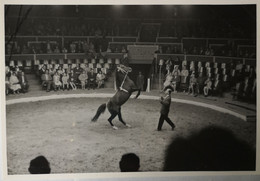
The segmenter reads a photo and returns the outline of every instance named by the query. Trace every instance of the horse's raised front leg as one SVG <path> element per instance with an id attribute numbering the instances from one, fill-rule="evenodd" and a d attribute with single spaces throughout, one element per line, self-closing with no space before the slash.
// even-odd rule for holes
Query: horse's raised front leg
<path id="1" fill-rule="evenodd" d="M 112 120 L 116 117 L 118 113 L 112 113 L 108 120 L 108 121 L 113 128 L 113 129 L 117 130 L 118 128 L 117 127 L 113 125 Z"/>
<path id="2" fill-rule="evenodd" d="M 131 92 L 134 93 L 132 92 L 138 91 L 137 95 L 135 97 L 136 100 L 139 96 L 141 91 L 141 89 L 135 88 L 133 88 Z"/>
<path id="3" fill-rule="evenodd" d="M 121 112 L 121 108 L 120 107 L 118 115 L 119 121 L 123 123 L 126 127 L 130 127 L 132 126 L 128 124 L 123 121 Z"/>

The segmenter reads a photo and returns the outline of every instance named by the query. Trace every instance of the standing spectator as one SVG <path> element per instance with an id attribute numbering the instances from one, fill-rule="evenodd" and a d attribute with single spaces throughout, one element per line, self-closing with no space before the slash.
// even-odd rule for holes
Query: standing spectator
<path id="1" fill-rule="evenodd" d="M 86 71 L 83 71 L 79 76 L 78 78 L 81 83 L 81 86 L 84 91 L 85 88 L 88 80 L 88 76 L 86 72 Z"/>
<path id="2" fill-rule="evenodd" d="M 141 89 L 143 92 L 144 84 L 144 75 L 143 77 L 142 72 L 138 72 L 140 73 L 138 74 L 136 82 L 137 88 Z"/>
<path id="3" fill-rule="evenodd" d="M 104 72 L 100 71 L 99 72 L 96 77 L 97 87 L 98 88 L 99 88 L 104 85 L 104 81 L 106 77 L 103 73 Z"/>
<path id="4" fill-rule="evenodd" d="M 27 78 L 23 71 L 19 74 L 19 76 L 18 77 L 20 85 L 21 85 L 21 89 L 22 93 L 26 93 L 28 91 L 29 87 Z"/>

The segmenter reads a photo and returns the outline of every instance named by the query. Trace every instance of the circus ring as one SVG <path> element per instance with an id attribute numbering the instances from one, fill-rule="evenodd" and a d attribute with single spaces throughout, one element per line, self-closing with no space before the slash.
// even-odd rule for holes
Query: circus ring
<path id="1" fill-rule="evenodd" d="M 120 130 L 113 130 L 106 119 L 110 116 L 107 110 L 96 123 L 90 121 L 99 106 L 103 103 L 107 102 L 113 94 L 103 94 L 90 93 L 88 94 L 65 94 L 23 98 L 7 100 L 6 105 L 7 158 L 8 174 L 12 175 L 17 174 L 28 174 L 28 168 L 30 160 L 40 155 L 44 155 L 50 162 L 52 173 L 82 173 L 105 172 L 119 172 L 119 162 L 122 155 L 129 152 L 133 152 L 140 156 L 140 170 L 145 171 L 162 171 L 165 150 L 172 139 L 179 136 L 185 137 L 196 131 L 210 125 L 215 125 L 225 127 L 231 129 L 236 136 L 244 140 L 253 146 L 256 144 L 256 123 L 243 121 L 247 118 L 243 115 L 218 105 L 176 98 L 172 98 L 172 104 L 169 116 L 176 125 L 176 129 L 172 132 L 168 123 L 164 123 L 162 132 L 156 131 L 159 115 L 160 104 L 158 101 L 158 96 L 142 95 L 137 99 L 130 99 L 122 108 L 122 115 L 125 121 L 131 125 L 131 128 L 127 128 L 123 125 L 115 118 L 113 122 Z"/>

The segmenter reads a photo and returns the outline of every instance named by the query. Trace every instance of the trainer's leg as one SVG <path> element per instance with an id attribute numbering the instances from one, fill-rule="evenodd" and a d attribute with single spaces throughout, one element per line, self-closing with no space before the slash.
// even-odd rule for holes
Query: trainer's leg
<path id="1" fill-rule="evenodd" d="M 108 120 L 110 124 L 114 129 L 119 129 L 117 127 L 113 125 L 112 120 L 116 117 L 118 113 L 112 113 Z"/>
<path id="2" fill-rule="evenodd" d="M 165 117 L 165 116 L 161 114 L 161 116 L 160 116 L 158 125 L 157 130 L 160 131 L 162 127 Z"/>
<path id="3" fill-rule="evenodd" d="M 175 127 L 175 124 L 170 120 L 168 116 L 165 118 L 165 119 L 168 124 L 172 127 L 172 131 Z"/>
<path id="4" fill-rule="evenodd" d="M 128 124 L 127 124 L 123 121 L 121 112 L 121 108 L 120 107 L 118 115 L 119 121 L 123 123 L 125 126 L 130 127 L 132 126 Z"/>

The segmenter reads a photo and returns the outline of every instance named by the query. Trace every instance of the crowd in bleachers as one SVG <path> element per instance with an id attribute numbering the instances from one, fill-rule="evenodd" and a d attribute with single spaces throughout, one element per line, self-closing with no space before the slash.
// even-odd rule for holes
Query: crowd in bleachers
<path id="1" fill-rule="evenodd" d="M 22 25 L 17 35 L 28 36 L 92 36 L 103 37 L 105 38 L 97 38 L 93 41 L 86 41 L 83 39 L 79 41 L 65 41 L 62 46 L 60 42 L 55 42 L 47 41 L 43 43 L 29 45 L 26 43 L 16 45 L 12 53 L 16 54 L 23 53 L 21 54 L 36 53 L 81 53 L 89 51 L 97 53 L 101 51 L 103 52 L 110 48 L 112 52 L 120 52 L 120 48 L 116 47 L 116 48 L 108 47 L 108 41 L 105 37 L 108 36 L 133 36 L 138 37 L 138 33 L 141 29 L 141 21 L 129 21 L 123 20 L 119 21 L 102 19 L 97 19 L 82 21 L 82 19 L 60 18 L 45 18 L 29 19 Z M 243 30 L 243 27 L 236 27 L 235 29 L 220 23 L 219 24 L 211 23 L 211 24 L 194 21 L 179 20 L 177 24 L 173 22 L 173 24 L 162 21 L 161 24 L 161 32 L 157 35 L 166 37 L 171 36 L 178 38 L 180 43 L 183 37 L 187 37 L 198 38 L 205 37 L 209 38 L 213 37 L 224 38 L 231 38 L 235 39 L 244 38 L 250 39 L 256 37 L 250 37 L 247 31 Z M 199 55 L 218 56 L 240 57 L 249 58 L 256 58 L 256 48 L 245 47 L 238 50 L 237 47 L 229 44 L 220 47 L 200 46 L 194 45 L 187 47 L 184 41 L 184 48 L 183 50 L 176 46 L 164 46 L 160 52 L 167 54 L 175 53 Z M 16 22 L 14 18 L 10 18 L 6 20 L 6 29 L 5 33 L 10 36 L 16 28 Z M 12 48 L 12 44 L 6 45 L 6 53 L 10 54 Z"/>
<path id="2" fill-rule="evenodd" d="M 256 70 L 255 66 L 245 65 L 240 62 L 226 63 L 216 63 L 196 61 L 191 61 L 189 62 L 185 60 L 182 61 L 177 58 L 173 60 L 169 58 L 164 64 L 165 77 L 164 82 L 164 87 L 171 85 L 173 88 L 175 93 L 178 91 L 185 92 L 192 95 L 197 96 L 200 94 L 207 96 L 211 95 L 216 96 L 223 96 L 224 92 L 229 92 L 233 95 L 233 99 L 236 99 L 250 101 L 255 101 L 256 97 Z"/>
<path id="3" fill-rule="evenodd" d="M 39 78 L 43 88 L 48 92 L 51 90 L 57 91 L 58 90 L 75 90 L 79 88 L 85 90 L 86 88 L 91 89 L 100 88 L 104 87 L 105 81 L 108 77 L 107 77 L 110 73 L 112 65 L 108 63 L 100 63 L 95 64 L 95 63 L 61 64 L 42 64 L 38 65 L 36 73 Z M 96 66 L 94 69 L 94 64 Z"/>
<path id="4" fill-rule="evenodd" d="M 60 90 L 64 90 L 89 89 L 102 88 L 105 86 L 105 82 L 111 74 L 115 66 L 120 63 L 120 59 L 116 59 L 113 63 L 111 58 L 107 58 L 106 63 L 103 58 L 97 59 L 92 59 L 84 59 L 69 60 L 65 59 L 55 60 L 36 60 L 34 63 L 34 71 L 39 80 L 42 87 L 44 89 L 48 92 L 52 90 L 56 91 Z M 11 61 L 10 65 L 6 67 L 6 94 L 12 93 L 14 94 L 28 91 L 29 85 L 26 76 L 23 71 L 23 65 L 18 66 L 17 62 Z"/>
<path id="5" fill-rule="evenodd" d="M 140 24 L 139 22 L 125 21 L 120 21 L 104 19 L 92 19 L 68 18 L 45 18 L 28 18 L 22 26 L 20 30 L 17 35 L 34 36 L 89 36 L 93 36 L 97 35 L 100 36 L 104 35 L 111 36 L 137 36 L 138 30 Z M 16 23 L 16 18 L 8 18 L 6 22 L 6 29 L 5 34 L 8 35 L 12 34 L 15 29 Z"/>

